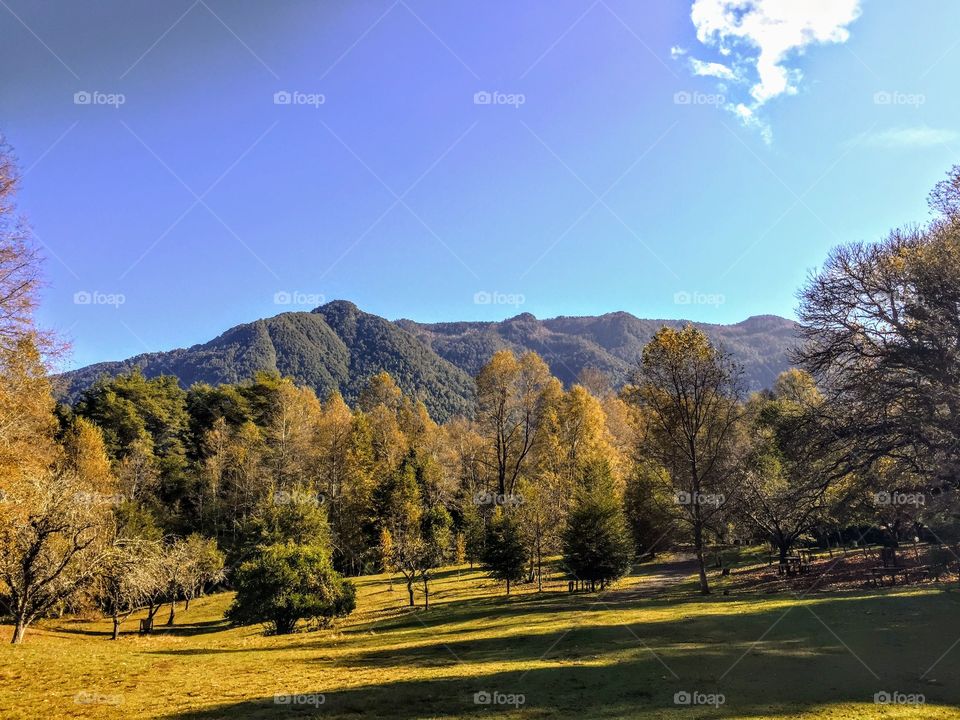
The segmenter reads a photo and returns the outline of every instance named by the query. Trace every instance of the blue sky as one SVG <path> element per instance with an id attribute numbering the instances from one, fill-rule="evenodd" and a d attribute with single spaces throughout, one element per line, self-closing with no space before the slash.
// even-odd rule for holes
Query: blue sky
<path id="1" fill-rule="evenodd" d="M 336 2 L 187 0 L 81 3 L 4 0 L 0 3 L 0 127 L 25 170 L 20 202 L 42 245 L 48 282 L 39 319 L 73 342 L 72 366 L 205 341 L 233 324 L 347 297 L 369 312 L 418 320 L 499 319 L 525 311 L 544 317 L 626 310 L 640 316 L 732 323 L 763 312 L 792 316 L 803 277 L 839 242 L 877 239 L 891 228 L 926 219 L 926 192 L 960 156 L 960 99 L 955 86 L 960 54 L 960 4 L 953 2 L 717 0 L 558 0 L 471 3 L 421 0 Z"/>

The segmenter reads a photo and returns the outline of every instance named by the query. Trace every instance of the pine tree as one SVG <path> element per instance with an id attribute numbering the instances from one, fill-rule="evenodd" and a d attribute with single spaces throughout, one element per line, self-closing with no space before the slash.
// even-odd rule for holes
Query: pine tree
<path id="1" fill-rule="evenodd" d="M 633 560 L 633 547 L 629 529 L 620 499 L 614 491 L 614 484 L 609 465 L 604 461 L 588 468 L 574 507 L 570 513 L 563 537 L 563 551 L 564 563 L 572 577 L 590 583 L 593 590 L 598 582 L 602 587 L 626 574 L 629 570 Z"/>
<path id="2" fill-rule="evenodd" d="M 523 577 L 528 558 L 528 553 L 524 543 L 520 526 L 515 517 L 499 507 L 488 524 L 482 561 L 484 566 L 494 578 L 506 582 L 507 595 L 509 595 L 511 582 L 520 581 Z"/>

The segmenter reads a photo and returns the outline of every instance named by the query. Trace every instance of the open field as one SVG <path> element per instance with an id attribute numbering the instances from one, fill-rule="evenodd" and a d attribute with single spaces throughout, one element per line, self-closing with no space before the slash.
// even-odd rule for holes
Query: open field
<path id="1" fill-rule="evenodd" d="M 508 600 L 501 586 L 468 568 L 443 570 L 435 584 L 430 611 L 404 609 L 405 589 L 396 582 L 391 592 L 384 575 L 360 578 L 358 612 L 332 630 L 266 638 L 256 628 L 230 629 L 220 619 L 231 598 L 228 593 L 201 599 L 178 616 L 179 627 L 143 639 L 132 633 L 110 643 L 108 621 L 52 620 L 31 629 L 24 646 L 0 649 L 0 718 L 163 718 L 171 720 L 212 720 L 216 718 L 452 718 L 494 715 L 513 718 L 755 718 L 960 718 L 960 592 L 943 584 L 805 595 L 720 593 L 704 599 L 694 595 L 688 563 L 644 566 L 607 593 L 569 595 L 558 581 L 541 595 L 524 586 Z M 876 705 L 873 696 L 880 691 L 924 694 L 926 705 Z M 724 705 L 694 707 L 674 704 L 676 692 L 723 694 Z M 502 693 L 500 700 L 524 701 L 521 706 L 475 704 L 475 693 Z M 124 625 L 131 632 L 137 624 L 134 617 Z"/>

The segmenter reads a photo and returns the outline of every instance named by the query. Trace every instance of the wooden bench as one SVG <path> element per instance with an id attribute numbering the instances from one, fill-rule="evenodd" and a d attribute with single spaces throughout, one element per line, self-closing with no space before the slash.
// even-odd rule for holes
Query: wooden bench
<path id="1" fill-rule="evenodd" d="M 788 556 L 778 563 L 778 574 L 783 575 L 785 574 L 789 576 L 795 574 L 801 574 L 805 572 L 805 564 L 802 557 L 798 555 L 794 556 Z"/>
<path id="2" fill-rule="evenodd" d="M 896 585 L 896 579 L 898 575 L 903 577 L 904 584 L 908 583 L 910 575 L 917 570 L 917 568 L 903 567 L 875 567 L 871 569 L 872 581 L 873 585 L 879 587 L 883 585 L 883 578 L 887 577 L 891 577 L 891 585 Z"/>

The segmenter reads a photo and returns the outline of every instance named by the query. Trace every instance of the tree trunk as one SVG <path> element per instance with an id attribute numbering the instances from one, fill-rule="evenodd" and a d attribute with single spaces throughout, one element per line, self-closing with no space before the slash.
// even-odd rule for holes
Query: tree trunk
<path id="1" fill-rule="evenodd" d="M 409 599 L 409 606 L 414 608 L 415 604 L 414 599 L 413 583 L 413 579 L 408 579 L 407 584 L 408 593 Z"/>
<path id="2" fill-rule="evenodd" d="M 786 564 L 786 559 L 789 553 L 790 545 L 786 540 L 782 539 L 778 541 L 779 559 L 781 564 Z"/>
<path id="3" fill-rule="evenodd" d="M 542 575 L 542 561 L 541 544 L 539 538 L 538 539 L 536 552 L 537 554 L 537 572 L 538 588 L 538 592 L 543 592 Z"/>
<path id="4" fill-rule="evenodd" d="M 21 618 L 17 618 L 12 639 L 12 644 L 21 644 L 25 634 L 27 623 Z"/>
<path id="5" fill-rule="evenodd" d="M 119 638 L 120 624 L 120 620 L 118 615 L 114 614 L 112 618 L 113 622 L 112 640 L 116 640 Z"/>
<path id="6" fill-rule="evenodd" d="M 429 608 L 429 593 L 428 582 L 427 578 L 423 578 L 424 596 L 424 604 L 425 610 Z"/>
<path id="7" fill-rule="evenodd" d="M 506 593 L 509 597 L 510 593 L 510 581 L 508 578 L 506 581 Z"/>
<path id="8" fill-rule="evenodd" d="M 170 612 L 167 623 L 166 622 L 167 626 L 174 626 L 175 616 L 176 601 L 172 599 L 170 606 Z"/>
<path id="9" fill-rule="evenodd" d="M 703 539 L 702 535 L 703 531 L 702 527 L 698 521 L 694 528 L 695 553 L 698 565 L 700 589 L 700 593 L 704 595 L 710 594 L 710 591 L 705 566 L 705 561 L 703 551 Z"/>

